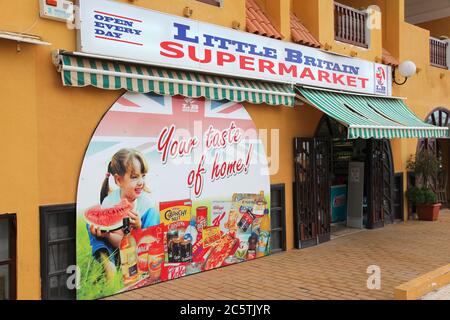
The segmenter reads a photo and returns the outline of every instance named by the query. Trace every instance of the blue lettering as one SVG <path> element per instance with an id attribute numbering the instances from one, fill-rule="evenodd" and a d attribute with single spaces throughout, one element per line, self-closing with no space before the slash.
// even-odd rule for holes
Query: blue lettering
<path id="1" fill-rule="evenodd" d="M 278 59 L 277 58 L 277 51 L 276 49 L 264 47 L 265 53 L 265 57 L 270 58 Z"/>
<path id="2" fill-rule="evenodd" d="M 341 68 L 340 68 L 339 64 L 335 63 L 337 64 L 334 64 L 334 66 L 332 70 L 338 72 L 342 72 Z"/>
<path id="3" fill-rule="evenodd" d="M 102 21 L 104 20 L 104 16 L 96 14 L 94 17 L 95 17 L 95 19 Z"/>
<path id="4" fill-rule="evenodd" d="M 358 67 L 351 66 L 347 65 L 343 65 L 344 71 L 346 73 L 354 74 L 355 75 L 359 75 L 359 72 L 360 68 Z"/>
<path id="5" fill-rule="evenodd" d="M 236 52 L 245 53 L 246 53 L 246 50 L 245 52 L 244 47 L 248 47 L 248 45 L 246 43 L 238 41 L 233 41 L 232 44 L 236 46 Z"/>
<path id="6" fill-rule="evenodd" d="M 218 48 L 226 50 L 230 50 L 229 49 L 228 45 L 232 43 L 232 40 L 227 39 L 219 37 L 214 37 L 214 41 L 215 40 L 219 42 L 219 44 Z"/>
<path id="7" fill-rule="evenodd" d="M 177 33 L 175 34 L 174 39 L 184 41 L 195 43 L 199 43 L 199 39 L 198 36 L 192 38 L 188 37 L 187 32 L 188 30 L 189 32 L 190 28 L 189 26 L 177 23 L 174 23 L 174 27 L 177 29 Z"/>
<path id="8" fill-rule="evenodd" d="M 322 62 L 327 65 L 326 66 L 325 68 L 328 70 L 332 70 L 333 63 L 328 61 L 324 61 Z"/>
<path id="9" fill-rule="evenodd" d="M 302 60 L 303 55 L 304 54 L 300 51 L 287 48 L 285 49 L 286 53 L 286 61 L 289 62 L 301 64 L 303 63 L 303 58 Z"/>
<path id="10" fill-rule="evenodd" d="M 214 40 L 214 36 L 208 35 L 205 34 L 204 37 L 205 38 L 205 42 L 203 43 L 205 46 L 214 47 L 214 45 L 212 41 Z"/>
<path id="11" fill-rule="evenodd" d="M 323 67 L 323 60 L 319 59 L 317 59 L 317 67 L 322 69 Z"/>
<path id="12" fill-rule="evenodd" d="M 312 66 L 315 67 L 317 66 L 316 61 L 316 59 L 312 57 L 308 56 L 307 55 L 304 59 L 304 64 L 308 66 Z"/>

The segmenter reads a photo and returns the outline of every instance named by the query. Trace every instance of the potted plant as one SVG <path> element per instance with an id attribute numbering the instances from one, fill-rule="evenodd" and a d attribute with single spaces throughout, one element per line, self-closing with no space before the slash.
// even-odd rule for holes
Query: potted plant
<path id="1" fill-rule="evenodd" d="M 416 205 L 417 213 L 420 220 L 429 221 L 434 221 L 438 220 L 441 204 L 437 202 L 437 197 L 430 187 L 430 178 L 435 178 L 440 168 L 440 163 L 437 157 L 430 150 L 424 150 L 417 154 L 414 160 L 412 157 L 408 162 L 407 168 L 414 171 L 418 182 L 418 186 L 408 189 L 408 197 L 411 202 Z"/>

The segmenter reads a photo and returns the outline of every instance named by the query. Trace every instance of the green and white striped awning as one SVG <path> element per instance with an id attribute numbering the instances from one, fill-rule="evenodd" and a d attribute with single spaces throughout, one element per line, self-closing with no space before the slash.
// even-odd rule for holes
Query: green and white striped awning
<path id="1" fill-rule="evenodd" d="M 344 124 L 348 129 L 348 139 L 354 139 L 361 138 L 365 139 L 374 138 L 378 139 L 409 138 L 449 138 L 449 129 L 445 127 L 437 127 L 426 123 L 418 118 L 405 104 L 401 98 L 395 98 L 383 97 L 344 93 L 305 87 L 296 88 L 306 99 L 310 103 L 329 116 Z"/>
<path id="2" fill-rule="evenodd" d="M 92 86 L 103 89 L 112 90 L 124 89 L 133 92 L 145 93 L 152 92 L 162 95 L 182 95 L 187 97 L 196 98 L 202 97 L 213 100 L 227 100 L 235 102 L 241 102 L 245 101 L 255 104 L 265 103 L 271 105 L 277 105 L 294 106 L 295 100 L 295 93 L 292 85 L 259 81 L 255 81 L 203 74 L 172 69 L 169 69 L 134 63 L 128 63 L 111 59 L 95 58 L 57 50 L 54 54 L 53 60 L 62 76 L 63 85 L 77 87 Z"/>

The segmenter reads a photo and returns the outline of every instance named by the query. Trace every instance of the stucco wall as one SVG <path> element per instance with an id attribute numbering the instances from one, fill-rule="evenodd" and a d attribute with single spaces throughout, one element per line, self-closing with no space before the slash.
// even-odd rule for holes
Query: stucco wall
<path id="1" fill-rule="evenodd" d="M 75 50 L 76 32 L 67 28 L 63 23 L 38 18 L 38 1 L 30 0 L 5 2 L 0 13 L 0 30 L 5 30 L 35 34 L 52 43 L 51 47 L 22 44 L 20 53 L 16 52 L 16 43 L 0 39 L 1 114 L 0 127 L 2 139 L 2 156 L 0 173 L 3 178 L 0 184 L 0 213 L 18 213 L 18 299 L 40 299 L 39 215 L 38 206 L 50 204 L 74 203 L 79 173 L 85 150 L 92 134 L 104 113 L 123 92 L 101 90 L 93 88 L 62 88 L 60 76 L 51 62 L 51 50 L 58 49 Z M 428 66 L 427 31 L 407 24 L 389 20 L 397 29 L 393 29 L 393 37 L 402 39 L 392 44 L 393 51 L 399 51 L 400 60 L 413 59 L 422 70 L 402 87 L 394 86 L 394 94 L 408 97 L 407 103 L 422 119 L 434 108 L 440 106 L 449 108 L 450 72 Z M 293 248 L 293 223 L 292 182 L 294 177 L 293 158 L 293 138 L 299 136 L 312 136 L 322 114 L 312 107 L 304 105 L 293 108 L 245 104 L 259 129 L 280 129 L 280 171 L 270 178 L 272 183 L 284 183 L 286 187 L 287 243 L 288 248 Z M 345 45 L 335 43 L 332 16 L 333 5 L 331 0 L 286 1 L 280 0 L 282 13 L 292 2 L 293 10 L 311 31 L 323 44 L 328 43 L 332 45 L 332 51 L 347 55 L 353 50 L 359 51 L 358 57 L 373 61 L 381 52 L 381 32 L 371 40 L 375 43 L 370 50 L 364 50 Z M 245 0 L 226 1 L 223 9 L 190 0 L 152 1 L 137 0 L 134 4 L 181 16 L 184 7 L 188 6 L 194 10 L 192 18 L 229 27 L 236 21 L 241 23 L 241 30 L 245 29 Z M 415 150 L 416 140 L 397 140 L 392 141 L 396 171 L 403 171 L 406 160 Z M 283 22 L 279 22 L 283 30 L 290 27 Z M 281 15 L 276 10 L 273 14 L 275 20 Z"/>

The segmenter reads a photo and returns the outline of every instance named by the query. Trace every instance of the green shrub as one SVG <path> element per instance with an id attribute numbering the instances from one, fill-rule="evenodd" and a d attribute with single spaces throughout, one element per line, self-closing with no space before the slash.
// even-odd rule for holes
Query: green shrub
<path id="1" fill-rule="evenodd" d="M 430 188 L 426 187 L 413 187 L 408 190 L 407 195 L 409 200 L 415 205 L 432 205 L 437 203 L 437 198 L 433 191 Z"/>
<path id="2" fill-rule="evenodd" d="M 420 152 L 421 153 L 416 154 L 415 159 L 412 155 L 407 162 L 407 168 L 415 172 L 417 178 L 422 178 L 422 183 L 425 187 L 429 187 L 429 179 L 436 177 L 437 174 L 441 165 L 440 161 L 432 151 L 425 149 Z"/>

